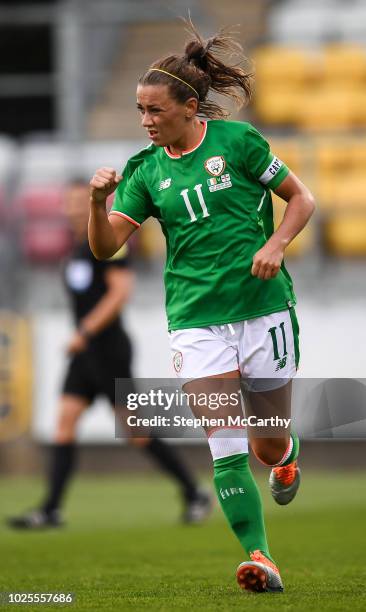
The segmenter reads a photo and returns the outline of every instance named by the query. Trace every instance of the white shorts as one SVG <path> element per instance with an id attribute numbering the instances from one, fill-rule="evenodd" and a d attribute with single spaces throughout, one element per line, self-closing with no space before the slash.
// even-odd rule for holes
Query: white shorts
<path id="1" fill-rule="evenodd" d="M 293 322 L 288 309 L 283 311 L 236 323 L 178 330 L 170 332 L 170 342 L 172 354 L 173 366 L 177 376 L 188 380 L 221 374 L 238 369 L 242 378 L 248 379 L 249 389 L 256 391 L 280 388 L 296 375 L 298 339 L 297 335 L 298 329 L 293 329 Z"/>

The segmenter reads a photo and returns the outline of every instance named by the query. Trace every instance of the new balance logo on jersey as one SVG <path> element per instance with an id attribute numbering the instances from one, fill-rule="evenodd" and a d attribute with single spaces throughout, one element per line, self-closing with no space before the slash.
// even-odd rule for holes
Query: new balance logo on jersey
<path id="1" fill-rule="evenodd" d="M 280 370 L 278 369 L 282 369 L 286 366 L 287 358 L 286 356 L 284 357 L 278 361 L 277 368 L 276 366 L 276 371 Z"/>
<path id="2" fill-rule="evenodd" d="M 161 181 L 159 187 L 159 191 L 169 188 L 171 185 L 172 179 L 170 178 L 168 178 Z"/>

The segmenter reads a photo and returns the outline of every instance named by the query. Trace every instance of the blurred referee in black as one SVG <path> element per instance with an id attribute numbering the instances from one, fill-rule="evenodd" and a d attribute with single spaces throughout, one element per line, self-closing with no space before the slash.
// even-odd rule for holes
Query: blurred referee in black
<path id="1" fill-rule="evenodd" d="M 133 280 L 126 246 L 109 261 L 97 261 L 90 251 L 87 238 L 87 227 L 89 211 L 89 184 L 81 180 L 75 180 L 68 187 L 65 194 L 65 209 L 74 238 L 74 248 L 64 267 L 64 279 L 69 296 L 76 326 L 67 348 L 70 359 L 62 390 L 54 444 L 51 448 L 47 493 L 44 501 L 38 508 L 18 517 L 8 518 L 8 526 L 21 529 L 37 529 L 62 526 L 63 522 L 60 511 L 65 491 L 76 468 L 76 451 L 75 444 L 77 424 L 82 414 L 98 395 L 104 395 L 113 407 L 115 400 L 115 378 L 132 378 L 131 368 L 132 350 L 130 340 L 121 323 L 120 312 L 130 297 Z M 184 503 L 183 521 L 190 523 L 201 522 L 210 511 L 211 500 L 208 494 L 199 488 L 194 477 L 178 456 L 175 448 L 160 439 L 153 437 L 135 439 L 131 436 L 129 440 L 156 461 L 159 466 L 174 478 L 181 490 Z"/>

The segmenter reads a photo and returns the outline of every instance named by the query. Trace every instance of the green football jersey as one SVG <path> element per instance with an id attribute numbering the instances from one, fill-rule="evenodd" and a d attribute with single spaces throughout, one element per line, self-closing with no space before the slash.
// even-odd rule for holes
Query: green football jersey
<path id="1" fill-rule="evenodd" d="M 263 246 L 274 231 L 271 190 L 279 186 L 289 172 L 288 168 L 271 153 L 268 143 L 250 123 L 219 120 L 204 121 L 201 140 L 195 148 L 178 156 L 172 155 L 168 148 L 150 145 L 129 160 L 123 172 L 123 179 L 117 189 L 111 214 L 120 214 L 138 226 L 150 216 L 157 218 L 165 235 L 167 250 L 165 271 L 166 307 L 169 330 L 173 330 L 231 323 L 257 317 L 286 309 L 289 301 L 296 302 L 290 277 L 283 263 L 277 277 L 264 281 L 251 275 L 253 256 Z"/>

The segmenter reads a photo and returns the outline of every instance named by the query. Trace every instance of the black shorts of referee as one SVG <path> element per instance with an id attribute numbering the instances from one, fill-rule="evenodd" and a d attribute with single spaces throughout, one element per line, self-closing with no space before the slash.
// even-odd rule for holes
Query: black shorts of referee
<path id="1" fill-rule="evenodd" d="M 123 391 L 118 393 L 118 405 L 126 405 L 126 400 L 128 393 L 133 393 L 135 389 L 132 379 L 131 367 L 132 355 L 132 346 L 129 338 L 125 331 L 118 325 L 108 329 L 108 333 L 103 333 L 94 338 L 90 339 L 87 349 L 71 357 L 66 373 L 62 389 L 63 394 L 75 395 L 86 399 L 90 404 L 99 396 L 105 396 L 114 407 L 116 400 L 116 393 L 115 382 L 117 378 L 130 379 L 123 384 Z"/>

